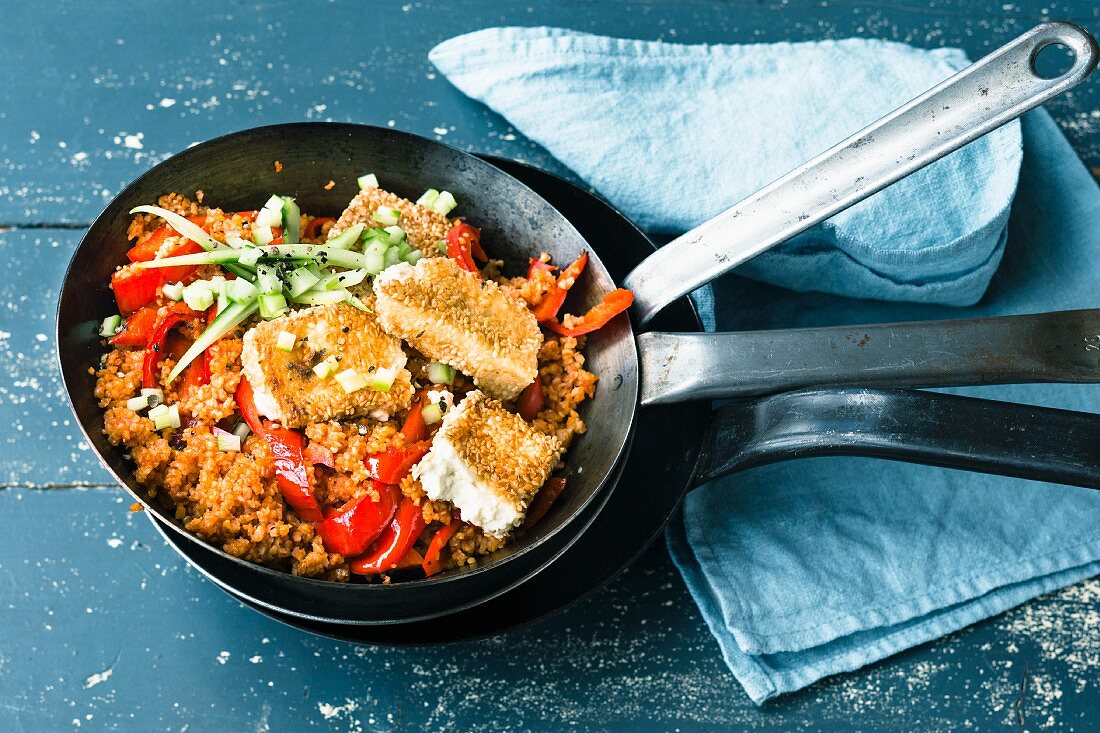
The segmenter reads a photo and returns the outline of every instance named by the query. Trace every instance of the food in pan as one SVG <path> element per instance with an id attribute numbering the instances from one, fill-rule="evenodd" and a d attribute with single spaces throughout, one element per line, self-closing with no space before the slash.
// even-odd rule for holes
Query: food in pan
<path id="1" fill-rule="evenodd" d="M 135 479 L 152 495 L 166 495 L 181 526 L 233 555 L 305 576 L 386 583 L 476 563 L 537 522 L 566 488 L 566 478 L 554 475 L 574 437 L 586 430 L 578 409 L 596 390 L 596 376 L 584 368 L 584 337 L 630 306 L 630 292 L 617 290 L 583 316 L 559 316 L 569 290 L 585 269 L 586 254 L 561 269 L 546 254 L 531 258 L 526 275 L 508 278 L 482 248 L 478 228 L 450 215 L 457 203 L 451 193 L 429 190 L 414 203 L 384 190 L 372 174 L 360 179 L 360 191 L 337 220 L 303 214 L 292 199 L 274 195 L 260 210 L 230 213 L 170 193 L 153 205 L 138 206 L 127 234 L 134 243 L 110 281 L 119 310 L 100 325 L 106 348 L 95 377 L 106 437 L 133 457 Z"/>

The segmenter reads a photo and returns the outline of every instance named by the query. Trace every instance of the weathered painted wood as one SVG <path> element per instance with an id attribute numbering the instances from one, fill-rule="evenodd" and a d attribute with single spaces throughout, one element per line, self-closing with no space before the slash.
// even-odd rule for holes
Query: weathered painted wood
<path id="1" fill-rule="evenodd" d="M 1086 730 L 1096 703 L 1094 666 L 1100 650 L 1099 580 L 1036 600 L 1023 608 L 855 674 L 829 680 L 762 710 L 751 704 L 726 670 L 714 644 L 662 548 L 651 550 L 635 567 L 608 588 L 561 616 L 494 639 L 444 647 L 396 648 L 352 645 L 314 637 L 279 625 L 238 604 L 188 568 L 160 540 L 143 515 L 128 512 L 129 498 L 120 490 L 59 490 L 44 492 L 17 489 L 0 492 L 0 514 L 15 526 L 42 527 L 47 517 L 65 532 L 0 533 L 0 729 L 39 731 L 64 729 L 230 731 L 324 729 L 355 731 L 426 730 L 825 730 L 928 731 L 1013 728 L 1060 731 Z"/>
<path id="2" fill-rule="evenodd" d="M 51 4 L 52 14 L 33 2 L 5 3 L 0 39 L 7 63 L 0 67 L 0 223 L 88 222 L 120 187 L 157 161 L 197 141 L 245 127 L 292 120 L 329 119 L 395 126 L 471 149 L 531 160 L 544 167 L 558 167 L 547 155 L 483 107 L 471 103 L 434 72 L 425 55 L 433 45 L 451 35 L 492 25 L 555 25 L 614 35 L 684 42 L 796 41 L 857 35 L 887 38 L 929 47 L 962 46 L 975 58 L 1048 17 L 1074 19 L 1100 34 L 1100 6 L 1090 1 L 1005 3 L 988 0 L 938 0 L 924 4 L 824 2 L 820 0 L 766 0 L 762 2 L 656 2 L 636 1 L 503 3 L 493 0 L 454 3 L 447 0 L 309 3 L 247 4 L 208 0 L 186 4 L 189 10 L 161 12 L 139 2 L 90 3 L 69 1 Z M 1051 103 L 1050 108 L 1091 167 L 1100 168 L 1100 85 L 1095 83 Z"/>
<path id="3" fill-rule="evenodd" d="M 471 149 L 530 160 L 555 171 L 561 168 L 494 114 L 462 97 L 431 69 L 425 54 L 434 43 L 456 33 L 497 24 L 554 24 L 600 33 L 688 42 L 804 40 L 859 35 L 891 38 L 925 46 L 961 45 L 975 57 L 1044 18 L 1071 18 L 1100 34 L 1100 7 L 1088 0 L 1021 4 L 974 0 L 861 4 L 804 0 L 684 2 L 615 1 L 531 3 L 412 1 L 245 4 L 201 0 L 184 12 L 133 3 L 4 3 L 0 23 L 0 223 L 36 227 L 1 232 L 0 391 L 0 512 L 14 529 L 0 534 L 0 730 L 119 729 L 131 730 L 439 729 L 624 730 L 926 730 L 971 729 L 1089 730 L 1097 721 L 1096 669 L 1100 662 L 1100 580 L 1083 583 L 934 643 L 756 709 L 731 678 L 662 547 L 655 548 L 612 586 L 559 618 L 491 640 L 444 648 L 396 649 L 347 645 L 291 631 L 243 607 L 183 566 L 107 477 L 79 439 L 60 391 L 52 349 L 53 315 L 60 276 L 81 231 L 41 227 L 88 222 L 115 191 L 158 159 L 199 140 L 242 127 L 288 120 L 331 119 L 390 124 Z M 1100 84 L 1094 83 L 1050 106 L 1086 163 L 1100 169 Z"/>
<path id="4" fill-rule="evenodd" d="M 113 483 L 85 443 L 66 400 L 56 362 L 55 337 L 55 314 L 60 284 L 69 259 L 83 231 L 77 230 L 24 229 L 0 231 L 0 259 L 5 265 L 0 281 L 0 391 L 0 481 L 0 487 L 31 485 L 41 487 Z"/>

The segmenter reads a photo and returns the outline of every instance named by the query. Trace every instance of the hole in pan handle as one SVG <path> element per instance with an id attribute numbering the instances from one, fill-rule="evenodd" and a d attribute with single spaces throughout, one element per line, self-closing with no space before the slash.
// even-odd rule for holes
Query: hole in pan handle
<path id="1" fill-rule="evenodd" d="M 711 334 L 650 332 L 638 335 L 641 379 L 640 400 L 645 405 L 703 399 L 747 397 L 820 386 L 927 387 L 1035 383 L 1100 383 L 1100 308 L 1015 316 Z"/>
<path id="2" fill-rule="evenodd" d="M 667 304 L 701 286 L 756 255 L 800 233 L 1006 123 L 1083 81 L 1096 67 L 1099 54 L 1095 40 L 1083 29 L 1069 22 L 1049 22 L 1036 27 L 727 210 L 667 244 L 635 268 L 625 279 L 624 286 L 633 290 L 635 322 L 642 325 Z M 1039 52 L 1052 45 L 1064 45 L 1075 57 L 1067 70 L 1054 78 L 1043 78 L 1033 66 Z"/>
<path id="3" fill-rule="evenodd" d="M 731 402 L 716 411 L 707 430 L 694 480 L 697 485 L 737 470 L 788 459 L 832 455 L 866 456 L 1100 489 L 1100 415 L 913 390 L 835 389 L 806 390 Z"/>

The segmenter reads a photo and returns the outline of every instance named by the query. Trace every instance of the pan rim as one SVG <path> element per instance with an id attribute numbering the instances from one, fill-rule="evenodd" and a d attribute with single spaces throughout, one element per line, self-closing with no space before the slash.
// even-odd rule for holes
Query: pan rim
<path id="1" fill-rule="evenodd" d="M 524 182 L 495 165 L 489 156 L 481 156 L 423 136 L 397 129 L 351 122 L 298 121 L 257 126 L 232 131 L 203 141 L 176 152 L 137 176 L 118 191 L 87 227 L 70 257 L 59 289 L 54 321 L 55 363 L 60 373 L 66 400 L 83 437 L 101 464 L 120 487 L 179 536 L 252 572 L 321 588 L 344 588 L 347 593 L 393 593 L 400 588 L 413 593 L 417 589 L 440 588 L 488 573 L 541 547 L 550 539 L 570 527 L 598 495 L 606 493 L 607 483 L 628 452 L 639 408 L 640 382 L 636 377 L 633 381 L 633 398 L 630 402 L 629 426 L 614 454 L 610 469 L 601 479 L 598 485 L 557 528 L 508 556 L 456 572 L 452 570 L 432 577 L 407 580 L 392 584 L 332 581 L 299 576 L 237 557 L 187 531 L 115 471 L 97 446 L 80 416 L 73 398 L 74 386 L 70 382 L 63 362 L 61 313 L 62 305 L 71 295 L 73 268 L 79 253 L 83 251 L 93 231 L 100 228 L 117 202 L 167 166 L 180 164 L 180 158 L 215 145 L 223 145 L 240 137 L 275 131 L 324 128 L 341 131 L 350 136 L 363 131 L 414 140 L 418 143 L 441 148 L 481 166 L 486 166 L 552 209 L 599 260 L 599 253 L 576 228 L 570 219 Z M 626 336 L 636 375 L 639 364 L 635 328 L 628 315 Z"/>

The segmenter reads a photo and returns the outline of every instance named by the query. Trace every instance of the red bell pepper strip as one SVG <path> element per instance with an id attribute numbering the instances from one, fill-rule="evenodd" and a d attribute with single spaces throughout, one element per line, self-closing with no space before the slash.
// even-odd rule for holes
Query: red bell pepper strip
<path id="1" fill-rule="evenodd" d="M 310 442 L 303 452 L 304 459 L 309 463 L 313 465 L 323 465 L 335 470 L 335 460 L 332 451 L 320 444 L 315 442 Z"/>
<path id="2" fill-rule="evenodd" d="M 447 255 L 458 264 L 460 268 L 481 276 L 473 258 L 475 249 L 484 256 L 480 246 L 480 233 L 478 229 L 464 222 L 457 222 L 449 231 L 446 238 Z"/>
<path id="3" fill-rule="evenodd" d="M 276 476 L 285 502 L 295 509 L 301 519 L 311 522 L 320 522 L 324 519 L 310 485 L 303 455 L 302 435 L 297 431 L 289 428 L 279 427 L 269 421 L 261 421 L 254 399 L 254 391 L 247 379 L 242 376 L 235 398 L 243 419 L 253 432 L 266 441 L 275 457 Z"/>
<path id="4" fill-rule="evenodd" d="M 537 258 L 530 258 L 529 263 L 529 268 L 527 274 L 527 278 L 528 280 L 532 279 L 537 271 L 553 272 L 557 267 L 541 260 Z"/>
<path id="5" fill-rule="evenodd" d="M 385 483 L 397 484 L 408 474 L 410 470 L 430 449 L 430 442 L 422 441 L 400 448 L 392 448 L 384 452 L 370 455 L 366 459 L 367 466 L 371 473 L 372 477 Z"/>
<path id="6" fill-rule="evenodd" d="M 529 422 L 534 419 L 544 406 L 545 400 L 544 393 L 540 377 L 536 373 L 536 377 L 532 384 L 523 390 L 516 401 L 516 405 L 517 411 L 522 418 Z"/>
<path id="7" fill-rule="evenodd" d="M 136 311 L 154 301 L 160 287 L 167 282 L 184 280 L 197 270 L 196 266 L 183 265 L 161 268 L 139 268 L 129 265 L 116 270 L 112 275 L 111 286 L 121 313 L 126 314 Z M 187 240 L 172 249 L 170 256 L 193 254 L 204 251 L 197 243 Z"/>
<path id="8" fill-rule="evenodd" d="M 588 261 L 587 251 L 562 271 L 555 285 L 549 289 L 543 299 L 532 311 L 539 323 L 547 322 L 555 318 L 565 301 L 567 294 L 583 271 Z"/>
<path id="9" fill-rule="evenodd" d="M 392 521 L 376 540 L 371 551 L 350 563 L 350 570 L 355 573 L 365 575 L 381 573 L 395 568 L 408 553 L 423 530 L 425 526 L 421 508 L 406 496 L 401 502 Z"/>
<path id="10" fill-rule="evenodd" d="M 186 307 L 182 308 L 174 306 L 158 319 L 146 344 L 143 362 L 143 388 L 156 388 L 159 382 L 157 372 L 157 368 L 165 353 L 168 334 L 174 327 L 200 315 Z"/>
<path id="11" fill-rule="evenodd" d="M 548 479 L 536 495 L 529 506 L 523 524 L 523 528 L 528 528 L 538 522 L 547 512 L 564 490 L 566 483 L 566 477 L 553 477 Z"/>
<path id="12" fill-rule="evenodd" d="M 155 328 L 158 318 L 159 309 L 155 306 L 146 306 L 133 313 L 126 321 L 122 330 L 109 339 L 110 344 L 117 346 L 146 346 Z"/>
<path id="13" fill-rule="evenodd" d="M 332 218 L 328 217 L 317 217 L 309 220 L 303 232 L 305 237 L 311 239 L 316 239 L 321 233 L 323 226 L 327 223 L 336 221 Z"/>
<path id="14" fill-rule="evenodd" d="M 441 570 L 441 557 L 442 551 L 447 545 L 451 538 L 463 523 L 460 519 L 455 519 L 449 524 L 442 527 L 436 532 L 423 556 L 422 567 L 426 576 L 430 576 Z"/>
<path id="15" fill-rule="evenodd" d="M 150 304 L 155 300 L 158 290 L 166 281 L 159 269 L 139 269 L 132 266 L 127 266 L 115 271 L 111 278 L 111 285 L 120 313 L 125 314 L 132 313 Z"/>
<path id="16" fill-rule="evenodd" d="M 544 324 L 557 334 L 564 336 L 577 336 L 589 333 L 599 329 L 614 317 L 628 309 L 633 301 L 633 294 L 630 290 L 622 289 L 616 289 L 607 295 L 602 302 L 595 306 L 582 316 L 578 317 L 572 317 L 572 325 L 567 327 L 560 323 L 556 319 L 552 319 Z"/>
<path id="17" fill-rule="evenodd" d="M 160 227 L 139 242 L 126 253 L 131 262 L 148 261 L 155 258 L 164 241 L 168 236 L 176 234 L 174 229 L 166 224 Z M 188 217 L 190 221 L 208 231 L 207 222 L 208 218 L 206 214 Z"/>
<path id="18" fill-rule="evenodd" d="M 296 511 L 301 519 L 310 522 L 318 522 L 323 520 L 323 516 L 312 492 L 302 452 L 302 436 L 300 432 L 265 421 L 262 436 L 268 444 L 275 457 L 276 477 L 281 489 L 284 500 Z"/>
<path id="19" fill-rule="evenodd" d="M 350 557 L 361 555 L 393 520 L 401 494 L 398 487 L 375 481 L 371 486 L 378 494 L 378 501 L 368 494 L 352 501 L 341 510 L 330 512 L 317 528 L 327 551 Z"/>
<path id="20" fill-rule="evenodd" d="M 154 259 L 165 239 L 174 231 L 167 225 L 163 225 L 149 235 L 144 239 L 140 241 L 127 252 L 128 259 L 132 262 L 142 262 Z"/>
<path id="21" fill-rule="evenodd" d="M 422 409 L 426 396 L 422 393 L 414 397 L 414 402 L 405 420 L 400 432 L 405 438 L 406 443 L 410 444 L 422 441 L 427 437 L 427 427 L 422 415 Z"/>

